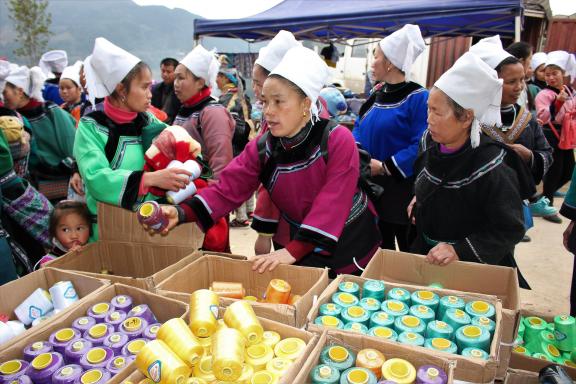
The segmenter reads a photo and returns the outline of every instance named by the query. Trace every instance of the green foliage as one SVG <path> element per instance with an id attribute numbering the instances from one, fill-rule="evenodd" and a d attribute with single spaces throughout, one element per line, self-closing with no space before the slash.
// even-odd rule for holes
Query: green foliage
<path id="1" fill-rule="evenodd" d="M 51 14 L 46 10 L 48 6 L 48 0 L 9 0 L 8 8 L 10 12 L 10 17 L 14 23 L 15 30 L 17 34 L 16 41 L 20 46 L 14 50 L 14 54 L 23 58 L 27 61 L 29 65 L 36 65 L 47 46 L 49 38 L 52 34 L 50 30 L 52 19 Z"/>

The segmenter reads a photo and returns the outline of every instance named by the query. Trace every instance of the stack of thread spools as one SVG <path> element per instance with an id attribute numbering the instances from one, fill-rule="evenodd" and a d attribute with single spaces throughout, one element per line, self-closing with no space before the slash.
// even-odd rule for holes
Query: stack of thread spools
<path id="1" fill-rule="evenodd" d="M 66 384 L 70 383 L 97 384 L 105 383 L 132 362 L 137 354 L 150 340 L 154 340 L 161 325 L 148 305 L 142 304 L 134 307 L 132 297 L 125 295 L 120 295 L 113 298 L 111 302 L 101 302 L 90 307 L 86 316 L 75 319 L 69 328 L 62 328 L 52 333 L 47 340 L 35 341 L 24 348 L 22 360 L 11 360 L 0 365 L 0 383 Z"/>
<path id="2" fill-rule="evenodd" d="M 337 292 L 332 295 L 332 302 L 320 305 L 319 315 L 315 320 L 315 324 L 326 327 L 351 330 L 372 336 L 383 338 L 405 344 L 424 347 L 449 353 L 484 359 L 489 359 L 490 347 L 495 328 L 495 307 L 490 303 L 478 300 L 466 303 L 462 298 L 455 296 L 445 296 L 441 298 L 434 292 L 427 290 L 418 290 L 411 293 L 403 288 L 392 288 L 387 291 L 384 282 L 377 280 L 368 280 L 363 283 L 362 290 L 356 282 L 348 281 L 340 283 Z"/>
<path id="3" fill-rule="evenodd" d="M 138 370 L 154 382 L 162 384 L 187 383 L 202 384 L 216 382 L 226 382 L 244 384 L 274 384 L 302 353 L 306 345 L 302 339 L 290 337 L 282 340 L 277 332 L 264 330 L 248 301 L 241 300 L 234 303 L 227 308 L 222 319 L 218 319 L 219 296 L 210 290 L 199 290 L 192 293 L 190 300 L 190 320 L 188 325 L 181 319 L 170 319 L 158 331 L 157 340 L 150 342 L 141 350 L 136 359 Z"/>
<path id="4" fill-rule="evenodd" d="M 272 279 L 268 285 L 267 290 L 261 298 L 251 295 L 246 295 L 246 291 L 242 283 L 236 282 L 213 281 L 209 289 L 220 297 L 223 297 L 264 303 L 277 304 L 283 304 L 294 305 L 302 296 L 292 293 L 292 288 L 290 284 L 284 280 L 280 279 Z"/>
<path id="5" fill-rule="evenodd" d="M 328 345 L 321 351 L 320 362 L 310 373 L 310 379 L 313 384 L 370 384 L 383 383 L 410 384 L 414 383 L 421 384 L 446 384 L 448 379 L 446 372 L 440 367 L 432 365 L 424 365 L 416 369 L 414 365 L 404 359 L 394 358 L 387 359 L 380 351 L 371 348 L 359 350 L 357 354 L 350 349 L 337 345 Z"/>
<path id="6" fill-rule="evenodd" d="M 553 322 L 548 322 L 541 318 L 533 316 L 521 318 L 516 342 L 517 346 L 513 350 L 514 352 L 540 359 L 576 368 L 576 322 L 574 317 L 567 315 L 559 315 L 554 317 Z"/>

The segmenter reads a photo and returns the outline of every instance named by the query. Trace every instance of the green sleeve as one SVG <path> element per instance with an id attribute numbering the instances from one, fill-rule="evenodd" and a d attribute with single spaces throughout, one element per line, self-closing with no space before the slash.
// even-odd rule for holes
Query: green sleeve
<path id="1" fill-rule="evenodd" d="M 0 129 L 0 176 L 5 174 L 13 169 L 13 160 L 11 154 L 10 147 L 5 135 L 2 129 Z"/>

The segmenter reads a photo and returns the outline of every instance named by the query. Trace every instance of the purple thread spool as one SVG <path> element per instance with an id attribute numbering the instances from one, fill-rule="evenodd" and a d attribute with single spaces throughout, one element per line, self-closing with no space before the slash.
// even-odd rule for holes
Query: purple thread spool
<path id="1" fill-rule="evenodd" d="M 168 223 L 167 219 L 162 212 L 160 205 L 154 201 L 148 201 L 140 205 L 137 211 L 137 218 L 140 224 L 145 225 L 156 232 L 161 232 L 167 227 Z"/>
<path id="2" fill-rule="evenodd" d="M 143 335 L 146 339 L 151 340 L 155 340 L 157 336 L 157 333 L 161 325 L 160 323 L 153 323 L 155 324 L 150 324 L 145 330 Z"/>
<path id="3" fill-rule="evenodd" d="M 154 314 L 147 304 L 144 304 L 133 307 L 128 314 L 127 317 L 140 317 L 144 319 L 149 324 L 155 323 L 157 322 L 156 318 Z"/>
<path id="4" fill-rule="evenodd" d="M 109 312 L 105 319 L 105 323 L 109 324 L 114 326 L 115 330 L 119 330 L 120 328 L 121 323 L 126 319 L 127 315 L 125 311 L 121 310 L 116 310 Z"/>
<path id="5" fill-rule="evenodd" d="M 65 349 L 64 358 L 65 356 L 65 361 L 69 364 L 79 364 L 81 358 L 87 351 L 93 347 L 93 343 L 90 341 L 82 338 L 70 343 L 69 343 Z"/>
<path id="6" fill-rule="evenodd" d="M 44 341 L 38 341 L 40 342 L 35 342 L 28 345 L 24 348 L 23 353 L 24 360 L 30 362 L 37 356 L 43 353 L 48 353 L 53 351 L 53 347 L 51 343 Z"/>
<path id="7" fill-rule="evenodd" d="M 51 334 L 48 341 L 52 344 L 54 351 L 64 355 L 66 346 L 70 343 L 81 338 L 81 334 L 78 330 L 71 328 L 63 328 Z"/>
<path id="8" fill-rule="evenodd" d="M 103 345 L 104 339 L 115 331 L 113 326 L 108 324 L 96 324 L 84 333 L 83 337 L 87 340 L 92 342 L 94 346 L 98 346 Z"/>
<path id="9" fill-rule="evenodd" d="M 35 384 L 52 384 L 52 375 L 64 365 L 64 360 L 62 355 L 57 352 L 52 352 L 50 353 L 42 354 L 38 356 L 31 362 L 29 370 L 27 374 Z"/>
<path id="10" fill-rule="evenodd" d="M 122 355 L 127 356 L 136 356 L 140 351 L 146 344 L 148 340 L 141 338 L 139 339 L 135 339 L 128 342 L 122 349 Z"/>
<path id="11" fill-rule="evenodd" d="M 18 379 L 18 378 L 27 374 L 30 368 L 30 363 L 24 360 L 14 359 L 15 360 L 6 361 L 0 365 L 0 383 L 9 383 L 14 380 Z"/>
<path id="12" fill-rule="evenodd" d="M 116 295 L 111 301 L 112 307 L 113 305 L 114 310 L 118 311 L 118 310 L 126 312 L 130 311 L 133 305 L 133 301 L 131 297 L 127 295 Z"/>
<path id="13" fill-rule="evenodd" d="M 144 332 L 148 326 L 148 322 L 144 319 L 140 317 L 128 317 L 120 326 L 119 332 L 126 334 L 130 340 L 132 340 L 143 337 Z"/>
<path id="14" fill-rule="evenodd" d="M 102 323 L 104 322 L 106 317 L 111 310 L 112 309 L 111 304 L 102 302 L 94 305 L 90 307 L 87 313 L 88 316 L 91 317 L 95 319 L 97 323 Z"/>
<path id="15" fill-rule="evenodd" d="M 76 329 L 82 333 L 82 334 L 92 327 L 92 326 L 96 324 L 96 320 L 93 318 L 88 316 L 84 316 L 79 318 L 73 321 L 72 328 Z"/>
<path id="16" fill-rule="evenodd" d="M 72 364 L 70 365 L 66 365 L 59 369 L 53 374 L 52 379 L 52 384 L 73 384 L 84 372 L 81 366 L 76 364 Z"/>
<path id="17" fill-rule="evenodd" d="M 432 365 L 422 365 L 417 371 L 416 384 L 447 384 L 447 375 L 440 367 Z"/>
<path id="18" fill-rule="evenodd" d="M 114 353 L 111 348 L 105 347 L 94 347 L 87 352 L 80 360 L 80 365 L 86 370 L 97 368 L 105 368 L 106 364 L 114 357 Z"/>
<path id="19" fill-rule="evenodd" d="M 106 337 L 103 343 L 104 346 L 112 349 L 115 357 L 121 355 L 121 351 L 124 346 L 130 340 L 127 334 L 119 332 L 115 332 Z"/>
<path id="20" fill-rule="evenodd" d="M 30 378 L 30 377 L 26 375 L 23 375 L 19 377 L 6 383 L 13 384 L 34 384 Z"/>
<path id="21" fill-rule="evenodd" d="M 109 361 L 106 367 L 106 369 L 110 372 L 112 376 L 115 376 L 129 365 L 135 360 L 135 356 L 131 355 L 133 356 L 119 356 L 115 357 Z"/>
<path id="22" fill-rule="evenodd" d="M 110 373 L 104 369 L 92 369 L 83 373 L 81 377 L 77 380 L 76 380 L 74 384 L 83 384 L 87 383 L 94 384 L 103 384 L 108 382 L 112 377 Z"/>

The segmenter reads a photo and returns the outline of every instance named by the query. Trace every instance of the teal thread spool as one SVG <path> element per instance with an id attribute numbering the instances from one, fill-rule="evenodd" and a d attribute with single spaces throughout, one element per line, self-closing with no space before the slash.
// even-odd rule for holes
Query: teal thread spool
<path id="1" fill-rule="evenodd" d="M 552 360 L 546 355 L 542 353 L 536 353 L 532 354 L 532 357 L 538 359 L 551 362 L 554 360 Z"/>
<path id="2" fill-rule="evenodd" d="M 363 324 L 368 327 L 371 314 L 360 306 L 352 306 L 343 310 L 341 314 L 342 321 L 346 323 L 354 322 Z"/>
<path id="3" fill-rule="evenodd" d="M 414 305 L 410 307 L 409 312 L 410 315 L 417 317 L 421 320 L 426 324 L 427 324 L 435 319 L 435 313 L 430 307 L 423 305 Z"/>
<path id="4" fill-rule="evenodd" d="M 459 352 L 466 348 L 471 347 L 477 348 L 489 352 L 490 350 L 490 336 L 489 332 L 485 329 L 477 326 L 470 325 L 466 325 L 456 330 L 455 337 Z"/>
<path id="5" fill-rule="evenodd" d="M 379 280 L 369 280 L 364 282 L 362 290 L 362 297 L 365 298 L 370 297 L 380 301 L 381 303 L 385 298 L 385 285 L 383 281 Z"/>
<path id="6" fill-rule="evenodd" d="M 496 325 L 494 321 L 491 319 L 487 317 L 483 316 L 478 316 L 472 318 L 471 324 L 485 328 L 489 331 L 491 337 L 493 337 Z"/>
<path id="7" fill-rule="evenodd" d="M 360 297 L 360 288 L 358 284 L 354 282 L 348 281 L 344 281 L 346 282 L 341 282 L 338 286 L 338 291 L 343 292 L 351 294 L 357 297 Z"/>
<path id="8" fill-rule="evenodd" d="M 487 360 L 489 359 L 489 355 L 486 351 L 476 348 L 464 348 L 466 349 L 462 350 L 461 355 L 463 356 L 481 359 L 483 360 Z"/>
<path id="9" fill-rule="evenodd" d="M 424 346 L 425 340 L 423 336 L 417 333 L 409 332 L 404 332 L 399 334 L 398 338 L 398 342 L 402 344 L 416 346 Z"/>
<path id="10" fill-rule="evenodd" d="M 530 343 L 532 340 L 536 340 L 540 332 L 547 329 L 547 322 L 539 317 L 530 316 L 532 317 L 526 317 L 524 320 L 525 329 L 523 338 L 526 343 Z"/>
<path id="11" fill-rule="evenodd" d="M 442 319 L 449 308 L 453 308 L 457 309 L 464 310 L 466 305 L 465 301 L 461 298 L 456 296 L 445 296 L 440 299 L 438 308 L 437 313 L 437 319 Z"/>
<path id="12" fill-rule="evenodd" d="M 547 330 L 551 332 L 554 332 L 555 330 L 555 324 L 551 322 L 550 322 L 546 324 Z"/>
<path id="13" fill-rule="evenodd" d="M 338 384 L 340 379 L 340 372 L 336 369 L 326 364 L 322 364 L 313 368 L 310 374 L 310 379 L 313 384 Z"/>
<path id="14" fill-rule="evenodd" d="M 526 349 L 532 353 L 544 353 L 544 349 L 546 349 L 546 344 L 554 344 L 557 348 L 557 341 L 554 333 L 547 330 L 544 330 L 539 332 L 535 338 L 529 342 L 525 344 Z"/>
<path id="15" fill-rule="evenodd" d="M 431 291 L 425 290 L 419 290 L 412 293 L 411 298 L 412 305 L 422 305 L 430 307 L 435 313 L 438 310 L 439 302 L 439 296 L 435 293 Z"/>
<path id="16" fill-rule="evenodd" d="M 567 315 L 560 315 L 554 317 L 554 322 L 555 328 L 554 333 L 556 337 L 558 349 L 562 351 L 569 352 L 573 351 L 576 346 L 576 322 L 574 317 Z"/>
<path id="17" fill-rule="evenodd" d="M 332 316 L 338 318 L 339 318 L 342 310 L 342 308 L 340 305 L 333 303 L 325 303 L 320 306 L 319 313 L 320 316 Z"/>
<path id="18" fill-rule="evenodd" d="M 427 326 L 425 336 L 430 339 L 433 338 L 444 338 L 450 340 L 452 340 L 454 336 L 454 328 L 447 323 L 439 320 L 435 320 L 428 323 Z"/>
<path id="19" fill-rule="evenodd" d="M 404 332 L 411 332 L 419 334 L 423 336 L 426 328 L 426 324 L 422 320 L 417 317 L 409 315 L 398 317 L 395 320 L 395 330 L 400 334 Z"/>
<path id="20" fill-rule="evenodd" d="M 393 328 L 394 327 L 394 323 L 395 317 L 392 316 L 385 312 L 379 311 L 381 312 L 376 312 L 371 315 L 370 322 L 370 327 L 380 326 Z"/>
<path id="21" fill-rule="evenodd" d="M 575 363 L 576 363 L 576 350 L 573 350 L 570 355 L 570 359 Z"/>
<path id="22" fill-rule="evenodd" d="M 350 307 L 356 305 L 358 305 L 359 301 L 358 297 L 349 293 L 343 292 L 337 292 L 332 295 L 332 302 L 342 307 L 342 309 Z"/>
<path id="23" fill-rule="evenodd" d="M 322 364 L 326 364 L 340 371 L 343 371 L 353 366 L 355 362 L 356 356 L 352 351 L 342 346 L 336 345 L 330 346 L 324 348 L 320 356 L 320 360 Z"/>
<path id="24" fill-rule="evenodd" d="M 367 326 L 361 323 L 354 322 L 350 322 L 345 324 L 343 328 L 344 330 L 348 330 L 363 334 L 367 334 L 368 330 Z"/>
<path id="25" fill-rule="evenodd" d="M 455 354 L 457 354 L 457 345 L 449 339 L 441 338 L 431 338 L 425 340 L 424 347 L 435 350 Z"/>
<path id="26" fill-rule="evenodd" d="M 440 283 L 434 282 L 436 283 L 433 283 L 429 284 L 428 288 L 442 289 L 444 288 L 442 284 Z"/>
<path id="27" fill-rule="evenodd" d="M 524 335 L 525 329 L 524 319 L 522 316 L 519 323 L 518 332 L 518 336 L 522 337 L 523 339 Z"/>
<path id="28" fill-rule="evenodd" d="M 492 304 L 485 301 L 477 300 L 466 303 L 465 310 L 471 317 L 479 316 L 483 316 L 487 317 L 491 319 L 495 319 L 495 308 Z"/>
<path id="29" fill-rule="evenodd" d="M 567 352 L 564 352 L 560 351 L 562 352 L 561 356 L 562 354 L 562 359 L 567 360 L 571 360 L 571 353 Z"/>
<path id="30" fill-rule="evenodd" d="M 340 319 L 333 316 L 329 316 L 325 315 L 327 316 L 320 316 L 315 319 L 314 323 L 321 326 L 328 328 L 342 329 L 344 326 L 343 322 Z"/>
<path id="31" fill-rule="evenodd" d="M 377 337 L 382 339 L 386 339 L 390 341 L 397 341 L 398 339 L 398 335 L 396 331 L 391 328 L 387 327 L 379 326 L 377 326 L 370 328 L 367 335 Z"/>
<path id="32" fill-rule="evenodd" d="M 397 300 L 405 303 L 408 308 L 411 304 L 411 299 L 410 292 L 407 290 L 403 288 L 393 288 L 388 292 L 387 296 L 387 300 Z"/>
<path id="33" fill-rule="evenodd" d="M 459 309 L 453 308 L 449 308 L 441 320 L 449 324 L 456 330 L 463 326 L 467 325 L 471 323 L 471 319 L 469 315 L 465 312 Z"/>
<path id="34" fill-rule="evenodd" d="M 375 374 L 370 370 L 366 368 L 354 367 L 342 372 L 340 380 L 340 384 L 377 384 L 378 380 Z"/>
<path id="35" fill-rule="evenodd" d="M 381 306 L 381 310 L 391 316 L 396 317 L 407 315 L 409 312 L 409 308 L 406 303 L 398 300 L 390 299 L 383 302 Z"/>
<path id="36" fill-rule="evenodd" d="M 536 353 L 541 353 L 545 355 L 552 361 L 561 362 L 562 360 L 561 352 L 552 344 L 543 341 L 536 344 L 536 343 L 530 344 L 535 350 L 528 350 L 529 352 Z"/>
<path id="37" fill-rule="evenodd" d="M 376 312 L 380 311 L 381 306 L 381 302 L 378 300 L 374 298 L 370 297 L 365 297 L 360 300 L 360 306 L 370 313 L 370 315 Z"/>

